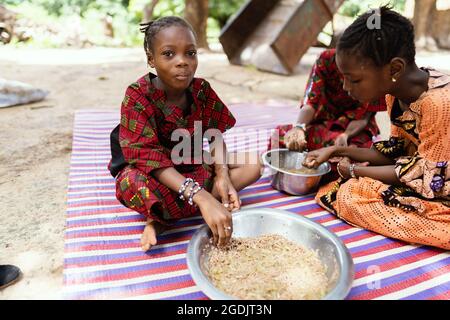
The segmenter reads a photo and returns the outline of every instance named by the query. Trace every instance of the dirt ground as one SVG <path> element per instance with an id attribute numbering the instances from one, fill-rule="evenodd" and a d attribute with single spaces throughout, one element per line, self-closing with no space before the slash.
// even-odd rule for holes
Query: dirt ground
<path id="1" fill-rule="evenodd" d="M 0 109 L 0 264 L 13 264 L 19 266 L 23 272 L 22 280 L 0 292 L 0 299 L 61 299 L 63 280 L 63 262 L 66 197 L 72 139 L 73 116 L 76 110 L 91 108 L 114 110 L 118 112 L 125 88 L 147 71 L 143 49 L 137 48 L 49 49 L 45 50 L 4 48 L 0 46 L 0 77 L 24 82 L 51 91 L 47 99 L 37 103 Z M 311 65 L 321 49 L 311 48 L 303 58 L 297 73 L 289 77 L 260 72 L 251 68 L 230 66 L 224 53 L 200 53 L 199 58 L 199 68 L 196 76 L 207 78 L 225 103 L 256 102 L 271 100 L 284 101 L 290 104 L 297 104 L 301 97 Z M 424 53 L 418 55 L 419 64 L 433 67 L 450 72 L 450 52 Z M 388 131 L 388 123 L 385 113 L 377 116 L 384 136 Z"/>

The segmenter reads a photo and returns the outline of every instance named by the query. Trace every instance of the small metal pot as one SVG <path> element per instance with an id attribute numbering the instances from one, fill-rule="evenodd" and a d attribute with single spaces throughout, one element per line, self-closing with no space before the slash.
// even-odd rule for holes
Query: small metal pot
<path id="1" fill-rule="evenodd" d="M 303 195 L 312 193 L 316 191 L 322 176 L 330 172 L 331 168 L 330 164 L 327 162 L 321 164 L 317 169 L 317 173 L 294 173 L 286 171 L 287 170 L 300 168 L 306 154 L 285 149 L 275 149 L 265 152 L 262 156 L 263 162 L 266 167 L 269 168 L 272 187 L 280 191 L 282 191 L 292 195 Z"/>

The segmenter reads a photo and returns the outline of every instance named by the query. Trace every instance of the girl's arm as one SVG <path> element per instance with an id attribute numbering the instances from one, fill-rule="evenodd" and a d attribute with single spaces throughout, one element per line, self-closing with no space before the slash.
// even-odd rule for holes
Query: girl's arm
<path id="1" fill-rule="evenodd" d="M 297 120 L 297 123 L 300 124 L 305 123 L 303 124 L 307 125 L 313 121 L 315 113 L 315 110 L 311 105 L 307 104 L 306 104 L 301 107 Z"/>
<path id="2" fill-rule="evenodd" d="M 210 143 L 211 149 L 211 155 L 214 167 L 215 173 L 218 176 L 225 177 L 229 177 L 228 162 L 228 152 L 226 144 L 223 138 L 222 134 L 219 136 L 215 136 L 211 144 Z"/>
<path id="3" fill-rule="evenodd" d="M 157 169 L 152 172 L 152 175 L 161 183 L 173 191 L 178 192 L 180 187 L 184 182 L 186 178 L 181 174 L 173 167 L 166 167 L 168 168 Z M 202 190 L 196 194 L 193 198 L 194 203 L 200 206 L 201 201 L 206 201 L 210 198 L 209 196 L 215 200 L 207 191 Z M 190 184 L 188 188 L 186 188 L 184 195 L 187 200 L 189 191 L 189 187 L 193 184 Z"/>
<path id="4" fill-rule="evenodd" d="M 198 206 L 205 221 L 212 231 L 214 242 L 220 245 L 224 245 L 230 241 L 232 232 L 232 218 L 231 213 L 226 210 L 210 193 L 202 189 L 192 197 L 194 203 Z M 180 187 L 185 182 L 185 177 L 178 172 L 175 168 L 171 167 L 156 169 L 152 173 L 156 179 L 173 191 L 178 192 Z M 191 182 L 184 193 L 186 199 L 189 195 L 189 189 L 192 184 Z M 228 229 L 230 232 L 226 233 Z"/>
<path id="5" fill-rule="evenodd" d="M 374 166 L 378 166 L 391 165 L 395 164 L 395 161 L 387 157 L 382 154 L 377 150 L 373 148 L 369 149 L 365 148 L 347 147 L 337 146 L 331 146 L 309 152 L 306 156 L 303 165 L 309 168 L 317 168 L 321 164 L 327 161 L 333 157 L 347 157 L 356 162 L 361 162 L 359 163 L 367 162 Z"/>
<path id="6" fill-rule="evenodd" d="M 153 170 L 152 174 L 158 181 L 173 191 L 178 193 L 181 185 L 185 182 L 186 178 L 181 174 L 173 167 L 164 168 Z M 195 204 L 201 209 L 209 202 L 217 202 L 217 200 L 206 190 L 203 189 L 196 193 L 192 199 Z M 184 197 L 187 199 L 189 195 L 189 190 L 193 183 L 190 183 L 184 192 Z M 203 210 L 202 213 L 203 216 Z"/>
<path id="7" fill-rule="evenodd" d="M 355 165 L 353 170 L 355 177 L 368 177 L 382 182 L 386 184 L 393 185 L 397 185 L 401 184 L 401 183 L 396 174 L 394 165 L 378 166 L 361 166 Z M 339 172 L 345 176 L 343 177 L 349 178 L 351 177 L 350 170 L 350 163 L 345 161 L 340 161 Z"/>
<path id="8" fill-rule="evenodd" d="M 345 131 L 336 137 L 335 141 L 335 145 L 338 146 L 348 146 L 348 140 L 360 133 L 367 125 L 371 115 L 371 113 L 366 113 L 366 114 L 362 119 L 350 121 Z"/>
<path id="9" fill-rule="evenodd" d="M 354 171 L 356 177 L 369 177 L 376 180 L 380 181 L 386 184 L 393 185 L 397 185 L 401 184 L 401 183 L 396 174 L 394 165 L 390 165 L 386 166 L 381 166 L 369 167 L 359 166 L 361 167 L 355 166 Z"/>
<path id="10" fill-rule="evenodd" d="M 211 154 L 214 166 L 214 169 L 216 177 L 214 185 L 219 194 L 223 204 L 227 207 L 230 211 L 240 209 L 240 202 L 239 197 L 237 192 L 232 184 L 229 174 L 228 159 L 229 159 L 227 147 L 222 135 L 218 136 L 214 136 L 214 141 L 211 145 Z"/>
<path id="11" fill-rule="evenodd" d="M 295 126 L 286 133 L 284 138 L 286 147 L 291 150 L 301 151 L 305 148 L 307 144 L 306 137 L 306 130 Z M 304 124 L 305 126 L 311 123 L 314 118 L 315 110 L 310 104 L 306 104 L 301 107 L 297 120 L 296 124 Z"/>
<path id="12" fill-rule="evenodd" d="M 366 148 L 344 147 L 330 147 L 335 149 L 332 153 L 331 157 L 335 156 L 342 157 L 348 157 L 354 161 L 359 162 L 368 162 L 372 165 L 376 166 L 393 165 L 395 161 L 387 157 L 382 154 L 377 150 L 373 148 Z"/>
<path id="13" fill-rule="evenodd" d="M 348 139 L 349 139 L 359 134 L 367 125 L 370 119 L 373 115 L 373 113 L 371 112 L 367 112 L 362 119 L 358 120 L 352 120 L 348 125 L 344 133 L 347 135 Z"/>

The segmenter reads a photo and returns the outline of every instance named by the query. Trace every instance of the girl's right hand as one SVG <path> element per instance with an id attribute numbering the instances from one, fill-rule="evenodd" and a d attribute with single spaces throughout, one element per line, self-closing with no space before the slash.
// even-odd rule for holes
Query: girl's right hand
<path id="1" fill-rule="evenodd" d="M 212 232 L 213 236 L 214 244 L 221 246 L 228 244 L 231 238 L 232 233 L 233 229 L 232 220 L 232 214 L 217 200 L 209 193 L 207 191 L 201 190 L 196 196 L 200 196 L 196 202 L 206 223 L 210 228 Z"/>
<path id="2" fill-rule="evenodd" d="M 294 127 L 285 134 L 284 141 L 287 148 L 291 151 L 299 151 L 299 152 L 303 151 L 306 147 L 307 146 L 306 137 L 304 130 L 300 128 Z"/>
<path id="3" fill-rule="evenodd" d="M 337 149 L 333 146 L 331 146 L 308 152 L 303 162 L 303 166 L 307 167 L 308 168 L 316 168 L 321 164 L 327 161 L 332 157 L 334 152 Z"/>

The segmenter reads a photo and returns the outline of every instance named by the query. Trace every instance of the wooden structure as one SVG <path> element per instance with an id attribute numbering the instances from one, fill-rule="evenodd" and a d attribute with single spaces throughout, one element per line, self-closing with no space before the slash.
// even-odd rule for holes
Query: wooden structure
<path id="1" fill-rule="evenodd" d="M 234 64 L 245 65 L 252 65 L 261 70 L 288 75 L 292 73 L 302 57 L 311 45 L 315 44 L 319 34 L 328 22 L 332 20 L 334 15 L 344 0 L 248 0 L 228 22 L 222 30 L 219 39 L 230 62 Z"/>

